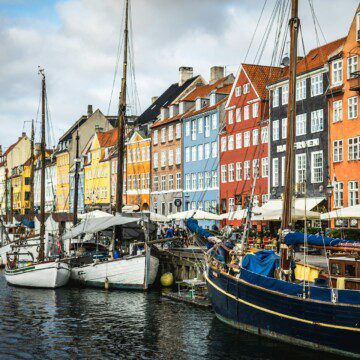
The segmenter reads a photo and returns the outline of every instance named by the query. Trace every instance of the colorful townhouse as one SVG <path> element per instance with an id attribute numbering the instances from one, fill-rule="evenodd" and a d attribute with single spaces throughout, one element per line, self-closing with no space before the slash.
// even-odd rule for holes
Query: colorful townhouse
<path id="1" fill-rule="evenodd" d="M 329 178 L 328 153 L 329 148 L 328 103 L 327 93 L 329 88 L 329 71 L 327 61 L 329 55 L 343 44 L 344 39 L 340 39 L 320 47 L 313 49 L 297 63 L 296 105 L 295 144 L 295 198 L 307 198 L 307 209 L 312 210 L 315 206 L 322 205 L 327 207 L 327 186 Z M 284 190 L 285 180 L 285 157 L 287 130 L 288 92 L 288 68 L 285 68 L 284 75 L 268 86 L 270 93 L 270 126 L 269 147 L 270 169 L 270 193 L 272 199 L 281 199 Z"/>
<path id="2" fill-rule="evenodd" d="M 188 95 L 181 100 L 180 104 L 186 108 L 191 107 L 189 111 L 185 113 L 181 119 L 182 125 L 182 151 L 183 155 L 182 180 L 184 185 L 183 198 L 184 210 L 201 210 L 218 214 L 219 212 L 219 175 L 218 166 L 219 162 L 218 143 L 219 128 L 223 125 L 220 121 L 224 119 L 224 111 L 225 103 L 230 92 L 234 79 L 234 75 L 224 76 L 224 67 L 212 67 L 210 71 L 210 81 L 208 85 L 199 86 Z M 199 224 L 205 228 L 212 228 L 213 225 L 219 226 L 218 221 L 202 220 Z"/>
<path id="3" fill-rule="evenodd" d="M 110 198 L 112 211 L 115 211 L 116 207 L 117 181 L 118 177 L 117 176 L 117 171 L 118 157 L 117 146 L 115 146 L 109 151 L 110 171 L 111 171 L 110 176 L 110 185 L 111 191 Z M 126 175 L 127 167 L 127 160 L 125 155 L 124 161 L 123 174 L 123 203 L 125 207 L 127 203 L 127 198 L 126 194 L 127 188 L 127 179 Z M 139 208 L 135 206 L 132 210 L 139 210 Z M 125 149 L 127 145 L 127 139 L 125 139 Z"/>
<path id="4" fill-rule="evenodd" d="M 161 97 L 164 102 L 160 114 L 158 118 L 151 127 L 151 150 L 152 158 L 151 181 L 152 186 L 151 199 L 151 210 L 162 215 L 167 215 L 184 209 L 182 202 L 183 198 L 182 167 L 182 139 L 181 118 L 189 109 L 189 104 L 179 102 L 198 86 L 206 83 L 201 76 L 193 76 L 193 68 L 179 68 L 180 77 L 179 82 L 170 86 Z"/>
<path id="5" fill-rule="evenodd" d="M 252 188 L 254 185 L 254 206 L 260 206 L 268 200 L 269 196 L 268 184 L 269 170 L 268 142 L 269 136 L 269 97 L 266 84 L 273 81 L 279 77 L 283 70 L 277 67 L 246 64 L 242 64 L 239 69 L 225 107 L 226 113 L 225 124 L 220 133 L 220 201 L 221 213 L 231 212 L 240 209 L 246 208 L 249 200 Z M 229 223 L 235 225 L 240 225 L 242 220 L 234 220 Z"/>
<path id="6" fill-rule="evenodd" d="M 5 191 L 7 181 L 6 180 L 7 177 L 6 172 L 6 164 L 5 157 L 3 154 L 2 150 L 2 146 L 0 144 L 0 215 L 5 215 L 6 211 L 5 212 L 6 202 L 6 189 Z"/>
<path id="7" fill-rule="evenodd" d="M 57 179 L 56 198 L 56 212 L 69 212 L 73 207 L 72 201 L 73 199 L 73 192 L 69 192 L 74 189 L 74 176 L 76 152 L 76 136 L 79 135 L 79 153 L 83 154 L 85 148 L 96 131 L 105 131 L 113 129 L 116 126 L 117 116 L 106 116 L 98 109 L 94 112 L 89 104 L 87 114 L 80 117 L 59 139 L 57 150 L 55 154 L 56 158 L 56 175 Z M 78 209 L 84 209 L 84 186 L 79 186 L 79 196 Z M 84 175 L 81 170 L 80 177 L 80 185 L 84 183 Z"/>
<path id="8" fill-rule="evenodd" d="M 360 5 L 356 11 L 347 36 L 343 42 L 329 55 L 330 87 L 328 93 L 329 119 L 330 135 L 329 144 L 330 148 L 329 153 L 329 173 L 330 179 L 329 186 L 330 204 L 331 210 L 335 210 L 340 208 L 359 204 L 360 158 L 360 126 L 359 105 L 360 83 L 359 59 L 360 53 Z M 331 226 L 342 227 L 356 227 L 360 228 L 360 221 L 353 219 L 338 219 L 332 222 Z"/>

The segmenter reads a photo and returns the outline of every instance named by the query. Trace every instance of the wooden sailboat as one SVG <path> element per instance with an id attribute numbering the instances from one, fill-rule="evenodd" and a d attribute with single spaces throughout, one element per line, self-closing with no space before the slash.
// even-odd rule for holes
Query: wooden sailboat
<path id="1" fill-rule="evenodd" d="M 132 289 L 147 290 L 149 286 L 153 284 L 156 278 L 159 263 L 158 259 L 150 255 L 150 248 L 145 244 L 145 250 L 133 256 L 129 255 L 121 259 L 114 259 L 115 241 L 122 242 L 122 230 L 121 226 L 115 226 L 115 229 L 112 244 L 112 254 L 111 258 L 101 262 L 97 261 L 93 263 L 80 266 L 73 266 L 71 272 L 71 279 L 76 282 L 85 285 L 99 287 L 122 289 Z M 126 0 L 125 5 L 124 49 L 123 58 L 123 68 L 118 113 L 117 174 L 118 174 L 116 192 L 116 215 L 121 214 L 123 206 L 123 177 L 124 155 L 124 141 L 126 110 L 127 63 L 128 47 L 129 0 Z M 144 228 L 145 236 L 148 236 L 148 231 L 145 224 Z M 75 198 L 74 204 L 77 202 Z"/>
<path id="2" fill-rule="evenodd" d="M 326 286 L 320 286 L 316 283 L 294 281 L 292 246 L 298 243 L 307 244 L 308 238 L 302 234 L 290 232 L 293 226 L 292 215 L 292 207 L 294 184 L 294 156 L 296 105 L 296 78 L 297 40 L 299 24 L 298 11 L 298 0 L 292 0 L 292 15 L 290 21 L 290 38 L 291 42 L 287 139 L 286 154 L 286 168 L 282 231 L 280 239 L 280 257 L 271 251 L 264 250 L 248 255 L 243 250 L 246 244 L 244 236 L 239 250 L 237 245 L 231 253 L 237 258 L 229 263 L 220 258 L 218 250 L 224 244 L 218 243 L 207 253 L 207 268 L 204 274 L 215 314 L 222 321 L 232 326 L 251 333 L 318 350 L 359 358 L 360 352 L 358 341 L 360 337 L 360 292 L 339 287 L 334 289 L 334 283 L 329 282 Z M 325 244 L 328 239 L 323 236 L 321 240 Z"/>
<path id="3" fill-rule="evenodd" d="M 41 171 L 41 205 L 40 238 L 37 262 L 28 262 L 24 263 L 19 261 L 19 253 L 14 253 L 12 260 L 9 253 L 7 264 L 5 270 L 5 276 L 7 283 L 17 286 L 39 288 L 55 288 L 66 285 L 70 277 L 70 266 L 66 263 L 60 260 L 52 261 L 45 261 L 45 180 L 45 111 L 46 87 L 44 70 L 39 71 L 42 77 L 42 124 L 41 147 L 41 160 L 42 164 Z"/>

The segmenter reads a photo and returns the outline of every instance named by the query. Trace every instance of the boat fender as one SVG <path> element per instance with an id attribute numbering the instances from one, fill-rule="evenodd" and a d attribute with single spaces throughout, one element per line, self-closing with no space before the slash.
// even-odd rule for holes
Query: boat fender
<path id="1" fill-rule="evenodd" d="M 106 276 L 104 284 L 104 287 L 107 291 L 109 288 L 109 281 L 107 277 Z"/>

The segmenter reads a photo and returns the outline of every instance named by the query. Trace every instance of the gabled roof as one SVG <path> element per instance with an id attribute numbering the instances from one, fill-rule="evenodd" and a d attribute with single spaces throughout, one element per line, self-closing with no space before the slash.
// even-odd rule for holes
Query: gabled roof
<path id="1" fill-rule="evenodd" d="M 25 138 L 27 138 L 26 134 L 25 136 L 23 136 L 19 138 L 18 139 L 17 141 L 8 147 L 8 148 L 3 155 L 3 156 L 7 156 L 16 146 L 19 142 Z"/>
<path id="2" fill-rule="evenodd" d="M 195 101 L 197 97 L 198 98 L 204 98 L 208 96 L 211 91 L 222 85 L 222 83 L 228 78 L 227 76 L 222 78 L 215 82 L 216 83 L 203 85 L 198 86 L 185 97 L 179 101 Z"/>
<path id="3" fill-rule="evenodd" d="M 137 122 L 138 124 L 142 124 L 149 123 L 155 121 L 157 117 L 160 113 L 161 108 L 169 105 L 191 84 L 200 76 L 196 76 L 191 78 L 184 82 L 180 87 L 178 83 L 173 84 L 163 92 L 161 96 L 155 101 L 138 117 Z"/>
<path id="4" fill-rule="evenodd" d="M 105 148 L 107 147 L 111 147 L 117 144 L 118 136 L 118 128 L 115 128 L 106 132 L 96 132 L 96 135 L 98 139 L 100 146 Z"/>

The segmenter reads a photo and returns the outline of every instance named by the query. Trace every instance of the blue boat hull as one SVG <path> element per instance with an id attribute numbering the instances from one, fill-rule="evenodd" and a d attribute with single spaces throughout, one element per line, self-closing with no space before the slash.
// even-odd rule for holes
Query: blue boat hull
<path id="1" fill-rule="evenodd" d="M 209 268 L 205 274 L 213 307 L 217 317 L 224 322 L 239 329 L 249 332 L 301 346 L 359 358 L 360 354 L 360 309 L 359 305 L 335 304 L 329 302 L 306 299 L 263 288 L 220 271 Z"/>

